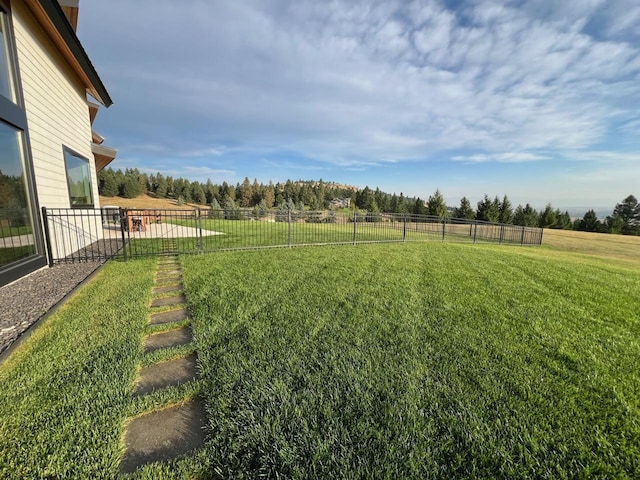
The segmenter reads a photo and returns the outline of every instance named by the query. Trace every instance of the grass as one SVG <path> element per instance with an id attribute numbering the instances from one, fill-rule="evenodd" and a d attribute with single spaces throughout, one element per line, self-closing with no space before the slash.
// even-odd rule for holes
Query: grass
<path id="1" fill-rule="evenodd" d="M 142 336 L 154 330 L 145 326 L 153 275 L 153 259 L 111 263 L 63 309 L 51 317 L 0 369 L 0 477 L 43 478 L 112 478 L 117 473 L 122 427 L 129 417 L 201 394 L 209 412 L 206 448 L 183 460 L 146 466 L 134 478 L 573 478 L 637 478 L 640 474 L 640 375 L 636 366 L 640 353 L 640 266 L 634 265 L 632 247 L 625 258 L 570 252 L 560 246 L 529 248 L 432 242 L 240 252 L 185 256 L 181 259 L 201 377 L 200 381 L 135 400 L 131 394 L 137 366 L 189 353 L 184 347 L 146 356 L 141 353 Z"/>
<path id="2" fill-rule="evenodd" d="M 639 353 L 639 272 L 556 260 L 551 252 L 504 248 L 429 244 L 373 247 L 240 253 L 185 259 L 183 265 L 211 419 L 210 453 L 222 478 L 288 477 L 353 478 L 634 478 L 640 473 L 640 378 L 635 367 Z"/>
<path id="3" fill-rule="evenodd" d="M 612 261 L 618 264 L 626 265 L 630 267 L 640 267 L 640 236 L 631 236 L 594 233 L 545 229 L 543 236 L 543 245 L 550 247 L 558 255 L 563 255 L 568 259 L 578 260 L 583 259 L 591 263 L 596 262 L 600 264 Z"/>

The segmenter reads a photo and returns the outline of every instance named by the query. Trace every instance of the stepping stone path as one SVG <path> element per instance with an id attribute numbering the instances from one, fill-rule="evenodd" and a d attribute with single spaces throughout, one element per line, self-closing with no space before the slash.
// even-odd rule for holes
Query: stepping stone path
<path id="1" fill-rule="evenodd" d="M 124 437 L 125 452 L 120 465 L 120 474 L 132 473 L 138 468 L 149 463 L 168 460 L 184 456 L 203 446 L 205 441 L 204 428 L 206 424 L 205 407 L 200 399 L 195 399 L 183 404 L 170 406 L 164 409 L 141 415 L 130 420 L 127 425 Z M 150 315 L 149 325 L 167 325 L 188 320 L 189 314 L 185 307 L 186 299 L 183 294 L 169 296 L 165 294 L 182 292 L 180 264 L 175 256 L 160 261 L 153 294 L 162 296 L 152 299 L 151 307 L 181 307 Z M 143 396 L 168 387 L 181 385 L 197 379 L 196 352 L 188 356 L 160 362 L 141 368 L 134 395 Z M 168 348 L 187 345 L 193 341 L 191 327 L 182 326 L 175 329 L 149 335 L 145 338 L 143 346 L 145 354 Z M 166 244 L 166 250 L 170 249 L 173 245 Z"/>
<path id="2" fill-rule="evenodd" d="M 176 329 L 156 334 L 150 335 L 145 339 L 143 347 L 145 353 L 150 353 L 159 349 L 184 345 L 189 344 L 192 340 L 192 335 L 190 327 L 183 327 Z"/>

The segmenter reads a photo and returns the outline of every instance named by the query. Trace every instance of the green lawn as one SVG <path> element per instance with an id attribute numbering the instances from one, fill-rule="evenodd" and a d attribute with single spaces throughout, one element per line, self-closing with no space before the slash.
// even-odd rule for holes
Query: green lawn
<path id="1" fill-rule="evenodd" d="M 153 259 L 111 263 L 64 308 L 49 319 L 0 369 L 0 478 L 110 478 L 116 475 L 123 423 L 127 417 L 201 394 L 209 411 L 208 441 L 205 449 L 184 460 L 147 467 L 133 476 L 140 478 L 567 478 L 639 478 L 640 467 L 640 269 L 614 259 L 607 262 L 550 249 L 430 242 L 218 253 L 182 257 L 184 279 L 202 378 L 197 383 L 136 400 L 131 395 L 136 366 L 183 353 L 185 349 L 146 357 L 141 352 L 153 274 Z"/>

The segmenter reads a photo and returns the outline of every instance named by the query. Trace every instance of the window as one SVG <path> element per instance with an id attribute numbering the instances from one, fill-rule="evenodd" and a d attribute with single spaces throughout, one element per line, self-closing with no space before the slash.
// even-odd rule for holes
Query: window
<path id="1" fill-rule="evenodd" d="M 27 147 L 28 140 L 26 116 L 22 99 L 13 39 L 10 4 L 5 0 L 0 0 L 0 286 L 45 265 L 41 232 L 33 227 L 39 223 L 36 198 L 33 186 L 33 172 Z"/>
<path id="2" fill-rule="evenodd" d="M 65 164 L 69 193 L 71 207 L 86 207 L 93 208 L 93 199 L 91 187 L 91 180 L 89 160 L 65 148 L 64 151 Z"/>
<path id="3" fill-rule="evenodd" d="M 33 231 L 33 225 L 27 185 L 22 153 L 22 132 L 0 121 L 0 267 L 37 254 Z"/>
<path id="4" fill-rule="evenodd" d="M 0 7 L 0 95 L 12 101 L 15 101 L 14 89 L 12 77 L 11 57 L 9 53 L 10 51 L 10 44 L 8 40 L 8 32 L 10 32 L 8 26 L 7 15 Z"/>

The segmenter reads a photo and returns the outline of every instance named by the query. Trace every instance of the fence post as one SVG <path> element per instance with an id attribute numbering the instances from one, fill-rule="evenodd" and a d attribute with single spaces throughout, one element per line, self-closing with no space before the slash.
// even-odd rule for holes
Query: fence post
<path id="1" fill-rule="evenodd" d="M 125 242 L 125 228 L 126 216 L 124 210 L 121 208 L 119 208 L 119 212 L 120 224 L 121 233 L 122 245 L 123 243 L 122 249 L 124 257 L 124 260 L 127 261 L 127 246 Z"/>
<path id="2" fill-rule="evenodd" d="M 473 241 L 473 245 L 474 244 L 476 243 L 477 231 L 477 221 L 474 221 Z"/>
<path id="3" fill-rule="evenodd" d="M 407 222 L 407 218 L 406 213 L 403 217 L 403 242 L 407 241 L 406 240 L 406 234 Z"/>
<path id="4" fill-rule="evenodd" d="M 444 244 L 445 240 L 446 224 L 446 219 L 444 216 L 442 219 L 442 241 Z"/>
<path id="5" fill-rule="evenodd" d="M 540 228 L 539 245 L 542 245 L 543 235 L 544 229 L 542 228 Z"/>
<path id="6" fill-rule="evenodd" d="M 291 248 L 292 246 L 292 242 L 291 231 L 292 225 L 291 210 L 288 206 L 287 213 L 288 211 L 288 247 Z"/>
<path id="7" fill-rule="evenodd" d="M 524 226 L 522 226 L 521 241 L 521 246 L 524 245 L 525 229 L 527 228 Z"/>
<path id="8" fill-rule="evenodd" d="M 51 267 L 53 266 L 53 254 L 51 244 L 51 239 L 49 227 L 46 207 L 42 207 L 42 218 L 44 230 L 47 253 L 48 266 Z"/>
<path id="9" fill-rule="evenodd" d="M 504 231 L 504 225 L 501 225 L 500 228 L 499 244 L 501 244 L 503 243 Z"/>
<path id="10" fill-rule="evenodd" d="M 353 243 L 354 247 L 356 245 L 357 233 L 357 213 L 354 209 L 354 220 L 353 239 Z"/>
<path id="11" fill-rule="evenodd" d="M 197 213 L 199 232 L 199 248 L 201 253 L 203 253 L 204 249 L 203 248 L 203 240 L 202 221 L 201 212 L 199 208 L 197 209 Z"/>

